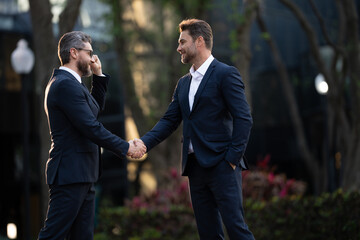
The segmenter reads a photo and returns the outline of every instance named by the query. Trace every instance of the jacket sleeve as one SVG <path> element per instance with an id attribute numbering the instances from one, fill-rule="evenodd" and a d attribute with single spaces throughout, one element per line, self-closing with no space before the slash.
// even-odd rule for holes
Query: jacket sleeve
<path id="1" fill-rule="evenodd" d="M 249 138 L 250 132 L 252 125 L 252 119 L 249 106 L 247 102 L 244 89 L 244 85 L 242 81 L 241 77 L 237 69 L 231 66 L 226 72 L 224 78 L 222 82 L 222 93 L 225 100 L 227 106 L 233 118 L 233 128 L 231 145 L 229 147 L 225 159 L 230 162 L 238 166 L 239 166 L 240 161 L 244 154 Z"/>
<path id="2" fill-rule="evenodd" d="M 112 151 L 119 156 L 126 156 L 129 146 L 128 142 L 113 134 L 109 131 L 98 121 L 93 113 L 90 108 L 83 91 L 81 91 L 79 84 L 75 84 L 75 81 L 63 81 L 61 84 L 57 85 L 56 96 L 57 105 L 66 116 L 73 125 L 81 134 L 100 146 Z"/>
<path id="3" fill-rule="evenodd" d="M 152 129 L 141 138 L 141 139 L 147 147 L 147 151 L 149 151 L 155 146 L 164 140 L 174 132 L 182 121 L 182 117 L 181 110 L 179 105 L 178 94 L 181 83 L 180 79 L 175 89 L 171 103 L 170 103 L 166 112 L 163 116 Z"/>
<path id="4" fill-rule="evenodd" d="M 109 82 L 110 76 L 106 74 L 103 74 L 106 76 L 101 76 L 93 75 L 92 86 L 91 91 L 91 95 L 94 97 L 98 104 L 100 108 L 100 112 L 101 110 L 102 112 L 105 107 L 105 99 L 106 95 L 105 95 L 107 91 L 107 87 Z"/>

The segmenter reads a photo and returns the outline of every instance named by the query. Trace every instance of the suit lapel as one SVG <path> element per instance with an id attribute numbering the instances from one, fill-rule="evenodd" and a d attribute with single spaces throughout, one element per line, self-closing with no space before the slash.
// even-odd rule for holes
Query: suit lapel
<path id="1" fill-rule="evenodd" d="M 192 109 L 192 113 L 196 107 L 196 106 L 203 91 L 211 75 L 211 74 L 215 67 L 216 63 L 216 59 L 214 59 L 207 70 L 203 78 L 195 95 L 194 100 L 193 106 Z"/>
<path id="2" fill-rule="evenodd" d="M 100 108 L 97 102 L 94 98 L 90 93 L 88 89 L 85 85 L 84 83 L 81 83 L 82 86 L 85 90 L 89 96 L 92 101 L 99 110 Z"/>
<path id="3" fill-rule="evenodd" d="M 54 73 L 59 74 L 65 74 L 70 78 L 79 83 L 83 89 L 84 89 L 89 96 L 89 97 L 98 109 L 100 109 L 100 108 L 97 102 L 94 98 L 90 93 L 87 87 L 82 83 L 80 83 L 78 81 L 72 74 L 65 70 L 61 70 L 55 69 Z"/>
<path id="4" fill-rule="evenodd" d="M 181 94 L 181 100 L 180 98 L 181 103 L 184 107 L 186 115 L 189 116 L 190 114 L 189 97 L 188 98 L 190 86 L 192 77 L 190 73 L 189 73 L 184 80 L 184 89 Z"/>

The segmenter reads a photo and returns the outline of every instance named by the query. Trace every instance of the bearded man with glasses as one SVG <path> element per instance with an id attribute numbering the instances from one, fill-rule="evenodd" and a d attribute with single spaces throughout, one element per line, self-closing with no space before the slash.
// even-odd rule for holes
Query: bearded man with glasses
<path id="1" fill-rule="evenodd" d="M 104 109 L 105 101 L 105 95 L 110 76 L 102 73 L 101 62 L 97 55 L 93 55 L 90 36 L 82 32 L 76 31 L 64 34 L 59 41 L 58 48 L 58 55 L 62 66 L 55 70 L 46 88 L 44 103 L 45 111 L 47 115 L 52 144 L 49 153 L 49 158 L 46 165 L 46 181 L 49 186 L 49 203 L 47 215 L 44 226 L 39 233 L 39 239 L 49 239 L 88 240 L 93 239 L 94 227 L 95 190 L 94 185 L 101 173 L 100 147 L 108 149 L 123 159 L 127 154 L 135 158 L 141 157 L 146 151 L 145 146 L 126 141 L 108 131 L 97 119 L 99 112 Z M 93 75 L 91 93 L 82 82 L 81 77 L 88 77 Z"/>

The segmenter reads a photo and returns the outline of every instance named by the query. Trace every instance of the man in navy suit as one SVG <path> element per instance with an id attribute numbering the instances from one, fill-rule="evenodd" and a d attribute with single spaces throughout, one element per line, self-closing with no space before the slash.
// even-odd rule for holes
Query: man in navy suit
<path id="1" fill-rule="evenodd" d="M 58 55 L 62 66 L 55 70 L 46 88 L 44 104 L 47 116 L 52 143 L 46 167 L 46 181 L 49 186 L 50 197 L 47 215 L 44 226 L 39 233 L 39 239 L 49 239 L 88 240 L 93 239 L 94 225 L 95 192 L 94 183 L 98 180 L 101 170 L 99 146 L 110 150 L 121 158 L 128 154 L 135 158 L 140 156 L 145 152 L 145 148 L 137 149 L 132 142 L 128 143 L 105 129 L 97 119 L 99 113 L 105 106 L 105 95 L 110 76 L 103 74 L 100 59 L 93 52 L 90 36 L 82 32 L 75 31 L 64 34 L 59 41 L 58 48 Z M 90 77 L 93 72 L 91 94 L 82 82 L 81 77 Z"/>
<path id="2" fill-rule="evenodd" d="M 184 64 L 188 63 L 192 65 L 189 73 L 180 79 L 174 92 L 172 101 L 165 114 L 153 128 L 139 140 L 136 140 L 136 144 L 144 143 L 148 151 L 166 138 L 183 122 L 182 174 L 189 177 L 190 193 L 200 239 L 207 240 L 224 239 L 222 224 L 223 222 L 231 240 L 253 240 L 254 236 L 249 230 L 244 220 L 244 214 L 242 204 L 242 185 L 241 170 L 248 168 L 243 156 L 247 145 L 252 124 L 252 119 L 244 91 L 244 85 L 237 69 L 220 62 L 211 55 L 213 38 L 210 25 L 204 21 L 195 19 L 183 20 L 179 25 L 180 34 L 177 51 L 181 54 L 181 60 Z"/>

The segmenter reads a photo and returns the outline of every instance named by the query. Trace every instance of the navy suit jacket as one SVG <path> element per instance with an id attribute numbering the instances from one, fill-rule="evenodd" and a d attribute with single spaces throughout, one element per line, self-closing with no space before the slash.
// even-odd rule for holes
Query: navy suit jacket
<path id="1" fill-rule="evenodd" d="M 190 73 L 182 77 L 178 82 L 171 102 L 165 114 L 154 127 L 154 128 L 141 138 L 149 150 L 169 136 L 179 125 L 183 121 L 182 174 L 186 175 L 185 170 L 188 154 L 190 139 L 199 164 L 204 167 L 210 167 L 216 165 L 219 161 L 225 160 L 247 170 L 247 164 L 243 157 L 248 141 L 252 124 L 252 119 L 249 106 L 246 100 L 243 83 L 240 75 L 237 69 L 220 62 L 214 59 L 207 70 L 195 95 L 192 111 L 190 111 L 188 95 L 191 81 L 191 77 Z"/>
<path id="2" fill-rule="evenodd" d="M 94 75 L 93 78 L 91 94 L 85 86 L 79 83 L 73 75 L 66 71 L 56 69 L 47 86 L 45 93 L 44 105 L 47 116 L 51 138 L 51 148 L 49 152 L 49 158 L 46 165 L 46 182 L 50 185 L 55 183 L 59 185 L 84 182 L 89 183 L 97 182 L 101 170 L 99 146 L 103 147 L 112 151 L 119 156 L 122 157 L 126 155 L 129 147 L 128 143 L 105 129 L 101 123 L 97 121 L 98 114 L 104 108 L 105 102 L 105 97 L 109 76 L 101 77 Z"/>

